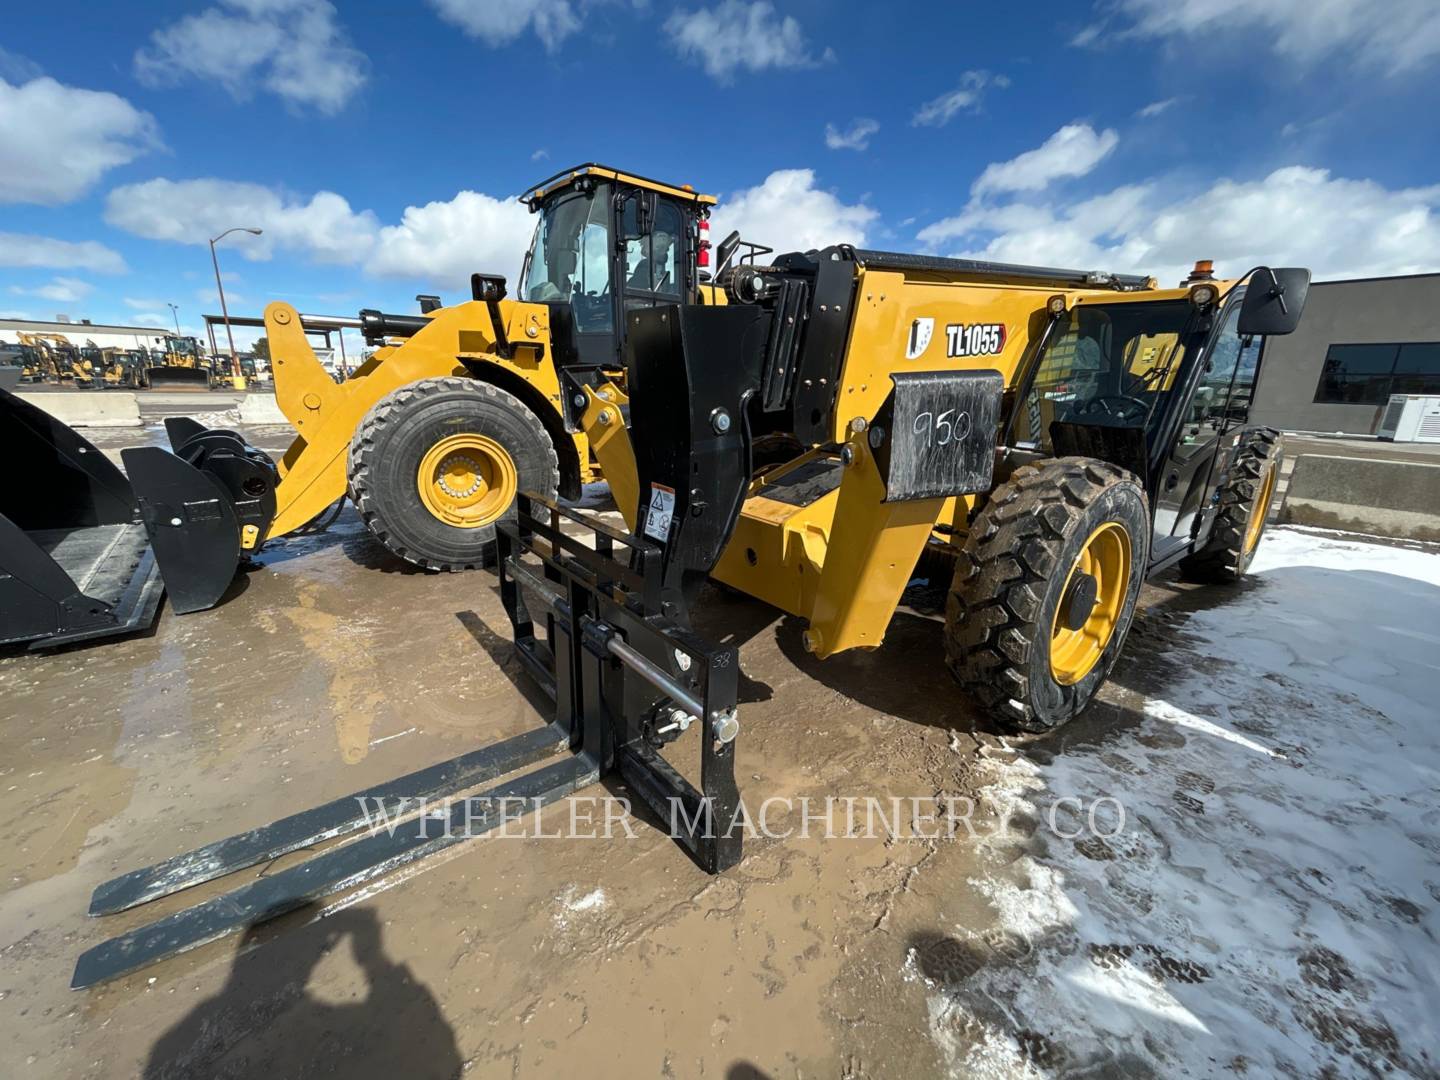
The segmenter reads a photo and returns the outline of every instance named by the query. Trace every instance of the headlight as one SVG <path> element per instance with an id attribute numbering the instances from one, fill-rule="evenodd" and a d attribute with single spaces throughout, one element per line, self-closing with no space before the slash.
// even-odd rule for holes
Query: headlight
<path id="1" fill-rule="evenodd" d="M 1202 284 L 1194 286 L 1190 291 L 1189 298 L 1192 304 L 1198 307 L 1206 307 L 1215 303 L 1218 298 L 1218 289 L 1213 285 Z"/>

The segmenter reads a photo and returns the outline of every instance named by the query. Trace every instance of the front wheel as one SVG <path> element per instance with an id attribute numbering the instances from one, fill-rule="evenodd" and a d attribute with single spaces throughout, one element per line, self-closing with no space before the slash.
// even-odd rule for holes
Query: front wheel
<path id="1" fill-rule="evenodd" d="M 1262 536 L 1273 501 L 1283 461 L 1283 440 L 1280 432 L 1271 428 L 1253 428 L 1243 434 L 1228 474 L 1218 488 L 1219 509 L 1210 535 L 1201 547 L 1180 562 L 1180 575 L 1188 581 L 1211 584 L 1237 581 L 1246 574 Z"/>
<path id="2" fill-rule="evenodd" d="M 1094 697 L 1116 661 L 1132 621 L 1149 554 L 1151 516 L 1140 481 L 1115 465 L 1089 458 L 1069 457 L 1017 469 L 1010 481 L 996 489 L 974 522 L 956 566 L 946 611 L 946 661 L 959 682 L 1003 727 L 1029 733 L 1046 732 L 1077 715 Z"/>
<path id="3" fill-rule="evenodd" d="M 494 559 L 496 522 L 514 515 L 515 495 L 524 490 L 554 498 L 559 486 L 558 455 L 542 422 L 517 397 L 488 383 L 460 376 L 421 380 L 396 390 L 372 407 L 352 438 L 349 461 L 349 492 L 369 530 L 395 554 L 426 569 L 455 571 L 488 565 Z"/>

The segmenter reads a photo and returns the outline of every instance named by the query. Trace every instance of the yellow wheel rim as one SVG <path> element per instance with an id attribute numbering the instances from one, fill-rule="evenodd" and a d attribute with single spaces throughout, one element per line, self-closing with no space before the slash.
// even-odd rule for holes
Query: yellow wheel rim
<path id="1" fill-rule="evenodd" d="M 1272 467 L 1267 473 L 1246 529 L 1245 542 L 1245 554 L 1250 554 L 1258 544 L 1268 515 L 1273 495 L 1278 468 Z"/>
<path id="2" fill-rule="evenodd" d="M 479 433 L 463 433 L 446 437 L 435 444 L 424 456 L 418 469 L 417 484 L 422 503 L 437 519 L 458 528 L 481 528 L 499 519 L 515 499 L 518 488 L 517 470 L 511 456 L 499 442 Z"/>
<path id="3" fill-rule="evenodd" d="M 1127 531 L 1120 523 L 1111 521 L 1101 525 L 1090 534 L 1068 574 L 1052 624 L 1050 647 L 1051 676 L 1061 685 L 1073 685 L 1087 676 L 1100 660 L 1120 621 L 1125 604 L 1131 572 L 1131 542 Z M 1066 623 L 1067 604 L 1080 575 L 1087 575 L 1094 580 L 1095 602 L 1081 625 L 1073 629 Z"/>

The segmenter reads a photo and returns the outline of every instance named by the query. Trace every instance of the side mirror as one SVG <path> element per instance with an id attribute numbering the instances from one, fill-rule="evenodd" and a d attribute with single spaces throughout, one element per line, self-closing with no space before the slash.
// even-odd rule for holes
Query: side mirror
<path id="1" fill-rule="evenodd" d="M 1305 305 L 1311 276 L 1309 270 L 1304 268 L 1286 268 L 1274 269 L 1262 266 L 1251 275 L 1242 304 L 1237 330 L 1240 336 L 1262 335 L 1267 336 L 1291 334 L 1297 327 Z"/>
<path id="2" fill-rule="evenodd" d="M 727 235 L 716 250 L 716 272 L 723 270 L 729 263 L 740 243 L 740 232 L 736 230 Z"/>
<path id="3" fill-rule="evenodd" d="M 472 295 L 474 300 L 488 302 L 497 302 L 506 298 L 506 278 L 502 275 L 491 275 L 479 273 L 473 273 L 471 277 Z"/>

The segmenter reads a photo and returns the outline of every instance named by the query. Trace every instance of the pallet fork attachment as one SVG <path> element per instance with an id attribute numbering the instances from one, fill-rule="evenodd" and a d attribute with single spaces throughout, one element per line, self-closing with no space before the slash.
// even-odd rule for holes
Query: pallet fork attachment
<path id="1" fill-rule="evenodd" d="M 92 895 L 90 915 L 113 914 L 326 841 L 364 832 L 303 862 L 99 944 L 80 956 L 70 985 L 76 990 L 115 978 L 375 879 L 417 859 L 493 830 L 523 813 L 543 807 L 618 772 L 704 871 L 717 874 L 738 862 L 740 852 L 739 798 L 733 772 L 738 662 L 733 646 L 712 646 L 660 613 L 660 553 L 657 546 L 536 496 L 520 497 L 517 521 L 500 525 L 501 591 L 521 661 L 556 706 L 547 726 L 105 882 Z M 694 724 L 700 737 L 700 785 L 694 787 L 659 752 Z M 444 811 L 427 805 L 539 763 L 541 767 L 449 803 Z M 561 528 L 562 523 L 591 532 L 591 545 Z M 367 828 L 375 819 L 391 822 L 408 813 L 395 827 Z M 616 557 L 617 545 L 630 553 L 625 561 Z"/>

